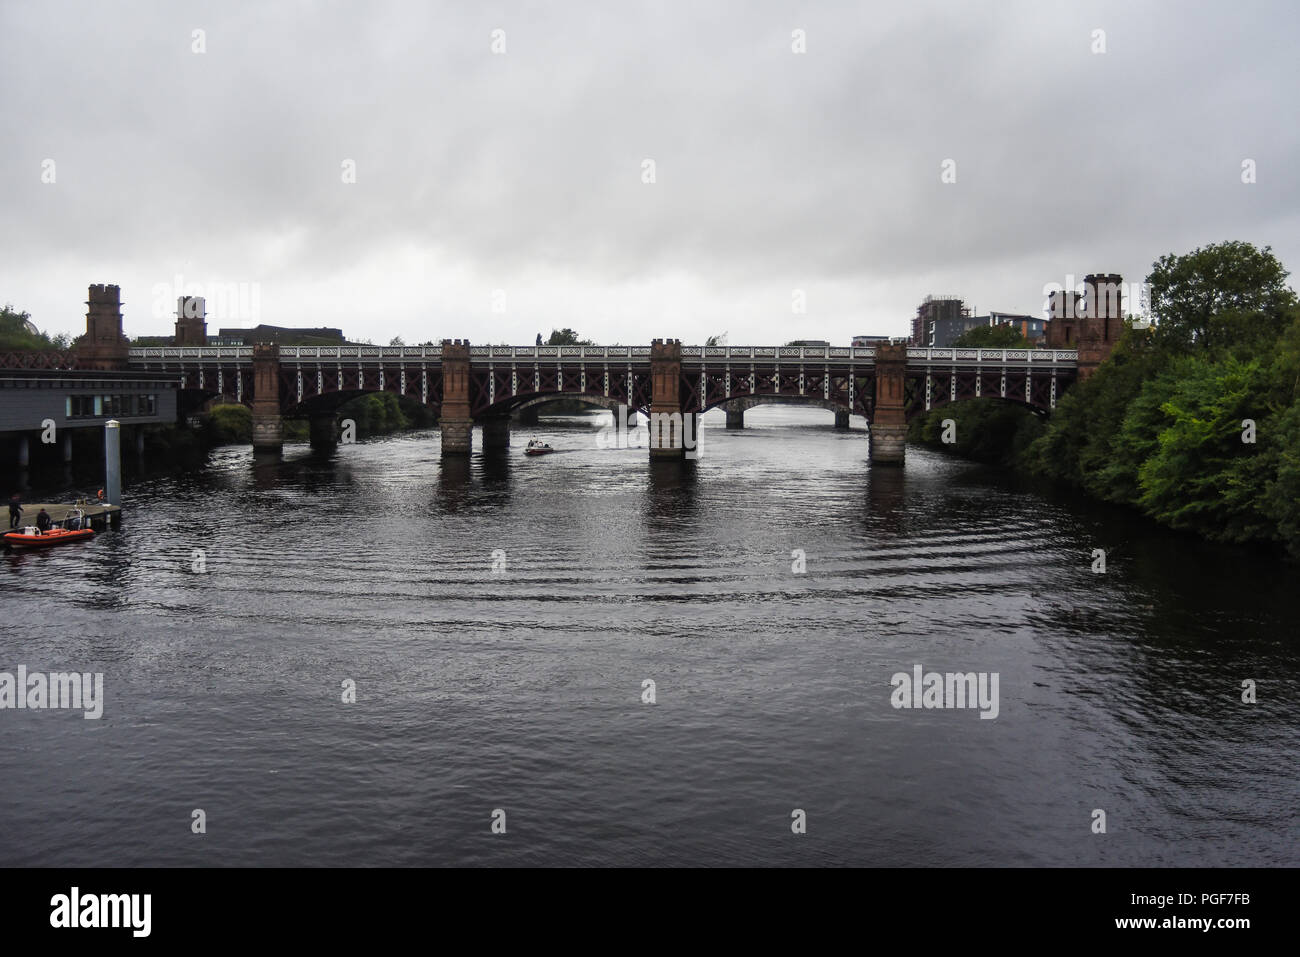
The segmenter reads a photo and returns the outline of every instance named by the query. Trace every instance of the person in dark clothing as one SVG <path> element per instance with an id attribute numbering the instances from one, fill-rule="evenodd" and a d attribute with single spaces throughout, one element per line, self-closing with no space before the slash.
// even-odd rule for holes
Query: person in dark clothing
<path id="1" fill-rule="evenodd" d="M 20 517 L 23 510 L 21 506 L 21 500 L 19 495 L 15 493 L 11 498 L 9 504 L 10 529 L 19 527 L 20 523 Z"/>
<path id="2" fill-rule="evenodd" d="M 43 507 L 41 508 L 36 517 L 36 526 L 40 531 L 45 532 L 51 528 L 52 524 L 52 519 Z"/>
<path id="3" fill-rule="evenodd" d="M 542 337 L 540 333 L 538 333 L 536 339 L 536 345 L 539 346 L 543 345 Z"/>

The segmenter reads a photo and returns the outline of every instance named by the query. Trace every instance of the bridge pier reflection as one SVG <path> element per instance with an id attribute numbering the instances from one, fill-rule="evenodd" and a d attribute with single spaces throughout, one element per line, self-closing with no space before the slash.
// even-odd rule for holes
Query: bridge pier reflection
<path id="1" fill-rule="evenodd" d="M 506 414 L 488 416 L 482 422 L 483 451 L 486 452 L 495 450 L 508 449 L 510 444 L 510 416 Z"/>
<path id="2" fill-rule="evenodd" d="M 309 438 L 311 449 L 321 451 L 328 451 L 337 447 L 338 441 L 338 427 L 337 414 L 333 411 L 316 413 L 311 416 L 309 422 Z"/>

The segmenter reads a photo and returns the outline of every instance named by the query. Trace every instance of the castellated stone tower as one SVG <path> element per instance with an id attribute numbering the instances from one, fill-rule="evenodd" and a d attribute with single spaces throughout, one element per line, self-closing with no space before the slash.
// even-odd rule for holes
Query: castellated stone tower
<path id="1" fill-rule="evenodd" d="M 1108 356 L 1123 332 L 1122 277 L 1118 274 L 1088 274 L 1084 281 L 1085 293 L 1083 297 L 1070 290 L 1053 293 L 1050 304 L 1050 320 L 1047 339 L 1050 349 L 1078 349 L 1079 379 L 1083 380 L 1089 377 Z"/>
<path id="2" fill-rule="evenodd" d="M 128 359 L 129 342 L 122 330 L 122 320 L 120 290 L 117 285 L 91 284 L 88 293 L 85 335 L 79 339 L 76 346 L 79 367 L 87 369 L 108 370 L 124 368 Z"/>
<path id="3" fill-rule="evenodd" d="M 207 342 L 205 301 L 203 297 L 182 296 L 178 299 L 177 312 L 177 321 L 175 327 L 174 344 L 178 346 L 205 346 Z"/>

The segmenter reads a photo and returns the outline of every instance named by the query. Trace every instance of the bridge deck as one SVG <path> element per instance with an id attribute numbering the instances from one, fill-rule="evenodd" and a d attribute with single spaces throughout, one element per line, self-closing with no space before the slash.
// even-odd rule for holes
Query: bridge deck
<path id="1" fill-rule="evenodd" d="M 681 358 L 684 365 L 761 361 L 772 362 L 827 361 L 833 364 L 874 363 L 876 347 L 681 346 Z M 489 346 L 470 346 L 470 363 L 516 362 L 619 361 L 640 364 L 650 362 L 651 348 L 644 346 Z M 278 350 L 281 363 L 354 360 L 366 363 L 387 360 L 441 362 L 442 346 L 386 347 L 355 345 L 351 346 L 283 346 Z M 1076 350 L 1013 349 L 908 348 L 908 365 L 942 362 L 991 363 L 1072 364 L 1078 360 Z M 132 364 L 168 361 L 200 360 L 217 363 L 252 364 L 253 347 L 189 346 L 132 348 L 128 358 Z"/>

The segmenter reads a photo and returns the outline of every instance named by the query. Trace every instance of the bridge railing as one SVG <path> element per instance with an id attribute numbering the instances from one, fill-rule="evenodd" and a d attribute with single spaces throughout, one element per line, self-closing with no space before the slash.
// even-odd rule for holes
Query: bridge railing
<path id="1" fill-rule="evenodd" d="M 1078 355 L 1077 350 L 1022 349 L 919 348 L 908 348 L 908 362 L 925 362 L 948 361 L 1004 364 L 1010 362 L 1022 362 L 1051 364 L 1066 362 L 1070 363 L 1077 362 Z"/>
<path id="2" fill-rule="evenodd" d="M 682 359 L 731 361 L 832 360 L 836 361 L 875 360 L 876 347 L 704 346 L 682 346 Z M 471 347 L 471 359 L 520 361 L 607 360 L 647 359 L 651 352 L 650 346 L 519 346 L 486 345 Z M 929 348 L 909 348 L 908 363 L 952 362 L 1053 364 L 1077 362 L 1078 350 Z M 413 359 L 441 360 L 442 346 L 390 346 L 346 345 L 342 346 L 287 346 L 280 349 L 281 360 L 337 360 Z M 135 347 L 129 351 L 131 361 L 200 359 L 204 360 L 251 361 L 253 350 L 251 346 Z"/>
<path id="3" fill-rule="evenodd" d="M 280 347 L 280 358 L 300 359 L 365 359 L 386 358 L 409 359 L 440 359 L 442 354 L 442 345 L 414 346 L 388 346 L 351 345 L 347 346 L 300 346 Z"/>
<path id="4" fill-rule="evenodd" d="M 218 359 L 251 360 L 254 348 L 245 346 L 218 346 L 188 347 L 137 347 L 129 350 L 129 361 L 169 359 L 177 360 L 184 359 Z"/>
<path id="5" fill-rule="evenodd" d="M 471 346 L 471 358 L 546 360 L 579 359 L 627 359 L 648 357 L 651 352 L 650 346 L 524 346 Z"/>

